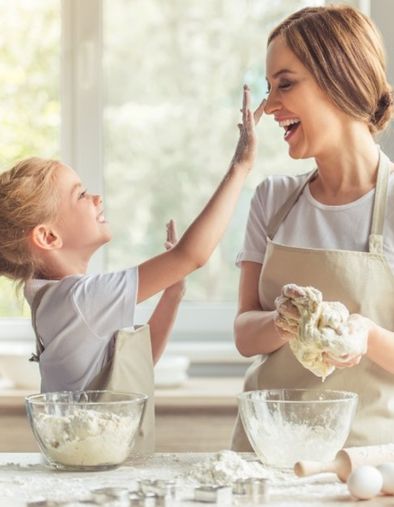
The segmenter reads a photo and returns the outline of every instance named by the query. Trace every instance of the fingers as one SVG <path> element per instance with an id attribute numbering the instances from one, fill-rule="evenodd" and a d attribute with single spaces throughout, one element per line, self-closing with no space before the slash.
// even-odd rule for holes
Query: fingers
<path id="1" fill-rule="evenodd" d="M 243 88 L 243 93 L 242 114 L 242 122 L 245 127 L 247 123 L 247 112 L 250 108 L 250 91 L 249 86 L 245 84 Z"/>
<path id="2" fill-rule="evenodd" d="M 333 358 L 329 352 L 324 352 L 323 355 L 326 363 L 339 368 L 353 367 L 359 364 L 362 358 L 362 354 L 354 356 L 352 356 L 349 354 L 344 354 L 338 358 Z"/>
<path id="3" fill-rule="evenodd" d="M 296 306 L 286 297 L 282 296 L 278 296 L 275 300 L 275 307 L 279 314 L 287 319 L 297 322 L 300 320 L 300 314 Z"/>
<path id="4" fill-rule="evenodd" d="M 176 243 L 178 239 L 177 234 L 175 221 L 172 219 L 166 224 L 166 228 L 167 234 L 166 241 L 171 243 L 174 244 Z"/>
<path id="5" fill-rule="evenodd" d="M 248 124 L 250 125 L 252 123 L 257 124 L 264 113 L 264 111 L 267 101 L 265 98 L 262 101 L 254 112 L 255 113 L 251 113 L 251 97 L 250 88 L 245 84 L 243 88 L 243 100 L 241 112 L 242 112 L 242 124 L 237 124 L 241 130 L 243 125 L 245 128 Z"/>
<path id="6" fill-rule="evenodd" d="M 278 312 L 283 315 L 294 320 L 298 320 L 300 319 L 300 315 L 298 309 L 291 302 L 287 300 L 287 301 L 280 302 L 277 307 Z"/>
<path id="7" fill-rule="evenodd" d="M 283 316 L 279 314 L 275 317 L 274 321 L 275 325 L 282 330 L 290 333 L 296 336 L 298 335 L 298 331 L 299 325 L 297 322 L 289 320 Z"/>
<path id="8" fill-rule="evenodd" d="M 178 236 L 177 234 L 175 221 L 171 219 L 166 225 L 166 240 L 164 244 L 165 248 L 168 250 L 172 248 L 177 242 L 178 240 Z"/>
<path id="9" fill-rule="evenodd" d="M 338 368 L 342 368 L 351 367 L 355 366 L 359 364 L 362 356 L 360 355 L 347 360 L 340 361 L 329 358 L 327 360 L 328 363 Z"/>
<path id="10" fill-rule="evenodd" d="M 301 287 L 295 284 L 287 284 L 282 287 L 282 294 L 286 297 L 296 299 L 294 298 L 305 297 L 306 293 L 303 287 Z"/>

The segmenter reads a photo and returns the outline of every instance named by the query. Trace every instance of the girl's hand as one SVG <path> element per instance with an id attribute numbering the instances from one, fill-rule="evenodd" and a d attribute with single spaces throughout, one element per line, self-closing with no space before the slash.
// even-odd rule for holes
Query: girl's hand
<path id="1" fill-rule="evenodd" d="M 167 233 L 166 236 L 166 240 L 164 244 L 166 250 L 169 250 L 175 246 L 178 241 L 178 237 L 176 229 L 176 223 L 172 218 L 166 225 L 166 229 Z M 177 291 L 182 295 L 184 294 L 186 288 L 185 279 L 182 279 L 166 289 L 166 291 L 172 290 L 170 292 Z"/>
<path id="2" fill-rule="evenodd" d="M 251 169 L 255 161 L 257 150 L 255 127 L 258 123 L 264 111 L 266 100 L 264 99 L 253 114 L 251 111 L 250 106 L 250 88 L 245 84 L 243 90 L 242 119 L 242 123 L 238 124 L 240 135 L 234 156 L 232 160 L 232 165 L 241 166 L 249 170 Z"/>

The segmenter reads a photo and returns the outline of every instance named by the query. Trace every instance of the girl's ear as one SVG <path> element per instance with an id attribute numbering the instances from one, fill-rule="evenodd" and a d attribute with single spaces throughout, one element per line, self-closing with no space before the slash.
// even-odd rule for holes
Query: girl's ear
<path id="1" fill-rule="evenodd" d="M 31 233 L 31 240 L 34 246 L 40 249 L 47 250 L 52 250 L 61 248 L 63 244 L 61 238 L 54 229 L 44 224 L 40 224 L 33 229 Z"/>

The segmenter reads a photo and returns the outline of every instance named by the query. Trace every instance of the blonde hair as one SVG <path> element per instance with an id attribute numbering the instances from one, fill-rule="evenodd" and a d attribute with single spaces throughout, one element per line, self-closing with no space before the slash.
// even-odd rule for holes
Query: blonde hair
<path id="1" fill-rule="evenodd" d="M 308 7 L 295 12 L 278 25 L 271 33 L 268 39 L 268 45 L 276 36 L 283 36 L 287 45 L 312 74 L 320 87 L 325 91 L 333 103 L 340 109 L 352 117 L 366 122 L 372 134 L 384 129 L 393 115 L 393 96 L 392 89 L 387 80 L 386 70 L 385 51 L 380 33 L 370 19 L 359 11 L 351 7 L 343 5 L 333 5 L 324 7 Z"/>
<path id="2" fill-rule="evenodd" d="M 34 257 L 29 245 L 29 233 L 39 224 L 50 220 L 56 216 L 58 201 L 54 183 L 56 169 L 60 163 L 56 160 L 43 159 L 36 157 L 23 160 L 7 171 L 0 174 L 0 275 L 8 277 L 20 283 L 27 281 L 42 268 L 39 259 Z"/>

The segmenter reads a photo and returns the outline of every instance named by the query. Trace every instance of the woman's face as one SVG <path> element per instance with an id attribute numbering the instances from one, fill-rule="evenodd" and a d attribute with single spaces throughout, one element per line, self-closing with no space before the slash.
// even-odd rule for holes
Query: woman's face
<path id="1" fill-rule="evenodd" d="M 266 114 L 273 114 L 280 127 L 284 128 L 284 138 L 289 146 L 289 154 L 292 158 L 301 159 L 312 157 L 321 157 L 330 152 L 333 148 L 337 148 L 342 139 L 346 122 L 352 121 L 350 117 L 341 112 L 328 98 L 327 94 L 320 88 L 312 75 L 286 44 L 282 36 L 277 36 L 268 46 L 266 63 L 269 92 L 265 109 Z"/>

